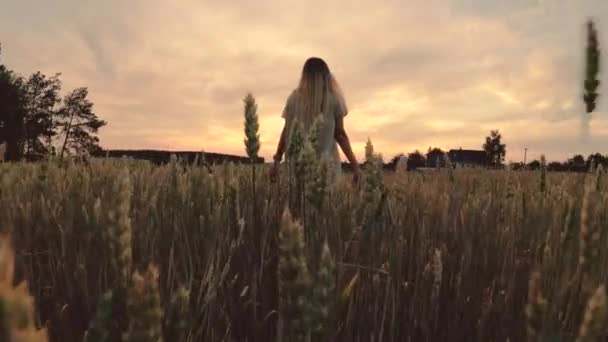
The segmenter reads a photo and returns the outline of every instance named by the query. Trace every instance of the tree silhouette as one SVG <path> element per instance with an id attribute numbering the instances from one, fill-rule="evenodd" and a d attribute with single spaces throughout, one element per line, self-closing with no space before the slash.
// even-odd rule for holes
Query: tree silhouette
<path id="1" fill-rule="evenodd" d="M 497 167 L 502 166 L 506 155 L 506 145 L 501 143 L 502 137 L 498 130 L 493 130 L 490 132 L 490 136 L 486 137 L 486 141 L 483 146 L 483 148 L 487 155 L 490 166 Z"/>
<path id="2" fill-rule="evenodd" d="M 10 70 L 4 65 L 0 63 L 0 143 L 6 142 L 5 161 L 16 161 L 22 158 L 25 135 L 24 119 L 25 113 L 23 100 L 24 84 L 23 79 Z M 0 57 L 1 55 L 1 45 L 0 47 Z"/>
<path id="3" fill-rule="evenodd" d="M 527 166 L 529 170 L 539 170 L 541 167 L 541 161 L 537 160 L 534 160 L 529 163 L 528 164 Z"/>
<path id="4" fill-rule="evenodd" d="M 438 148 L 433 148 L 429 147 L 429 148 L 426 155 L 427 166 L 430 167 L 444 167 L 445 165 L 445 153 L 442 149 Z"/>
<path id="5" fill-rule="evenodd" d="M 604 170 L 608 165 L 608 157 L 603 155 L 599 153 L 595 153 L 588 156 L 586 163 L 586 169 L 590 169 L 593 164 L 596 168 L 597 167 L 601 165 Z"/>
<path id="6" fill-rule="evenodd" d="M 567 166 L 569 171 L 583 172 L 587 170 L 586 163 L 584 156 L 577 154 L 567 161 Z"/>
<path id="7" fill-rule="evenodd" d="M 550 162 L 547 166 L 547 170 L 550 171 L 558 172 L 559 171 L 564 171 L 565 168 L 563 164 L 559 162 Z"/>
<path id="8" fill-rule="evenodd" d="M 426 165 L 426 159 L 425 157 L 420 151 L 416 150 L 408 155 L 407 163 L 408 169 L 409 170 L 414 170 L 418 168 L 423 167 Z"/>
<path id="9" fill-rule="evenodd" d="M 404 153 L 398 153 L 390 160 L 389 165 L 393 166 L 397 164 L 401 157 L 405 156 Z"/>
<path id="10" fill-rule="evenodd" d="M 48 78 L 39 71 L 29 77 L 25 84 L 24 99 L 26 117 L 25 118 L 26 144 L 25 148 L 27 156 L 36 155 L 44 155 L 52 152 L 52 139 L 56 134 L 56 123 L 54 119 L 57 114 L 57 105 L 62 101 L 59 92 L 61 88 L 60 73 Z"/>
<path id="11" fill-rule="evenodd" d="M 600 82 L 597 78 L 600 66 L 599 55 L 600 54 L 597 33 L 594 23 L 590 20 L 587 24 L 587 32 L 586 65 L 585 72 L 584 93 L 583 98 L 586 105 L 587 114 L 593 112 L 596 107 L 596 102 L 598 95 L 596 91 Z"/>
<path id="12" fill-rule="evenodd" d="M 61 128 L 61 132 L 64 139 L 60 154 L 61 159 L 66 152 L 73 152 L 78 153 L 87 152 L 91 154 L 97 153 L 101 150 L 98 137 L 94 135 L 102 127 L 106 125 L 105 121 L 99 119 L 93 111 L 93 103 L 87 98 L 88 94 L 87 88 L 83 87 L 74 90 L 64 98 L 62 106 L 58 112 L 58 121 L 57 126 Z"/>
<path id="13" fill-rule="evenodd" d="M 6 148 L 5 161 L 19 161 L 25 155 L 30 158 L 53 153 L 53 139 L 60 129 L 64 137 L 61 154 L 72 151 L 95 153 L 100 151 L 99 140 L 95 135 L 100 127 L 106 125 L 105 121 L 99 120 L 93 111 L 93 104 L 87 99 L 88 93 L 87 88 L 78 88 L 64 98 L 62 106 L 57 108 L 61 102 L 60 93 L 62 83 L 59 78 L 60 74 L 48 77 L 40 72 L 33 73 L 26 81 L 0 62 L 0 144 L 6 141 Z"/>

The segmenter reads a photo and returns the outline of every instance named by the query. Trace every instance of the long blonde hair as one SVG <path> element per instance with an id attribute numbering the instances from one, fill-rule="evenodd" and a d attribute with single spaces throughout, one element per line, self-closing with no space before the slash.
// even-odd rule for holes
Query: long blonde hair
<path id="1" fill-rule="evenodd" d="M 317 117 L 322 114 L 328 114 L 329 104 L 332 96 L 342 102 L 343 98 L 342 92 L 338 84 L 325 61 L 317 57 L 310 57 L 304 65 L 300 81 L 296 91 L 297 94 L 294 105 L 294 110 L 305 129 L 309 128 Z"/>

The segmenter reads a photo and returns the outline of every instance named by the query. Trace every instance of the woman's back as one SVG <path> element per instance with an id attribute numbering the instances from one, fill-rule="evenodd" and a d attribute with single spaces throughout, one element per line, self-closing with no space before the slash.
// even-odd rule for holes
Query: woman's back
<path id="1" fill-rule="evenodd" d="M 328 158 L 339 166 L 340 162 L 340 158 L 337 144 L 334 135 L 336 119 L 340 117 L 344 117 L 347 113 L 347 108 L 344 99 L 341 95 L 331 91 L 327 91 L 324 95 L 319 107 L 318 115 L 306 115 L 306 103 L 310 102 L 307 95 L 297 89 L 290 94 L 281 116 L 286 120 L 287 136 L 287 144 L 289 144 L 294 127 L 298 123 L 304 134 L 308 135 L 314 124 L 318 130 L 316 151 L 319 158 Z"/>
<path id="2" fill-rule="evenodd" d="M 343 117 L 347 115 L 348 111 L 343 95 L 338 84 L 326 63 L 322 59 L 315 57 L 310 57 L 304 65 L 299 85 L 288 98 L 282 114 L 285 122 L 277 148 L 277 153 L 273 156 L 274 165 L 271 171 L 271 178 L 276 179 L 277 167 L 281 160 L 284 152 L 289 150 L 289 146 L 295 127 L 301 127 L 305 136 L 308 136 L 312 128 L 316 127 L 316 151 L 319 158 L 327 159 L 335 165 L 336 172 L 341 171 L 341 165 L 338 145 L 343 150 L 353 169 L 353 181 L 357 184 L 359 177 L 359 166 L 351 147 L 350 142 L 345 130 Z"/>

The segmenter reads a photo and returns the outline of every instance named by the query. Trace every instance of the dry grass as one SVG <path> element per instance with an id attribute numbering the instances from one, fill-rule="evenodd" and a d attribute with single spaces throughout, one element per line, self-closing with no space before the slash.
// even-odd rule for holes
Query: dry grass
<path id="1" fill-rule="evenodd" d="M 36 301 L 36 320 L 47 326 L 51 341 L 81 341 L 85 333 L 111 341 L 128 340 L 129 333 L 146 326 L 133 312 L 142 303 L 152 304 L 148 322 L 156 322 L 156 330 L 147 330 L 155 340 L 161 331 L 165 341 L 273 341 L 281 312 L 302 312 L 302 323 L 286 334 L 306 339 L 315 336 L 338 341 L 481 341 L 574 340 L 580 332 L 594 332 L 580 338 L 604 334 L 604 291 L 608 269 L 607 229 L 608 225 L 608 190 L 596 175 L 468 171 L 396 174 L 381 180 L 373 172 L 362 191 L 353 190 L 346 179 L 319 192 L 295 193 L 284 173 L 278 184 L 269 184 L 265 172 L 257 172 L 255 192 L 249 166 L 222 166 L 210 174 L 205 168 L 183 167 L 175 163 L 160 168 L 140 162 L 95 160 L 89 165 L 47 163 L 0 165 L 0 230 L 12 233 L 17 251 L 15 281 L 27 280 Z M 279 271 L 288 272 L 289 254 L 279 254 L 292 247 L 295 265 L 304 265 L 310 281 L 295 283 L 298 293 L 281 293 L 290 287 L 279 282 Z M 289 202 L 295 217 L 292 226 L 303 229 L 303 249 L 280 232 L 283 213 Z M 286 308 L 283 298 L 305 298 L 308 292 L 313 304 Z M 148 292 L 158 291 L 159 305 L 152 305 L 156 297 Z M 329 305 L 318 306 L 319 297 Z M 280 273 L 283 280 L 293 275 Z M 319 316 L 332 321 L 323 324 Z M 310 328 L 306 336 L 301 327 Z"/>
<path id="2" fill-rule="evenodd" d="M 0 341 L 13 342 L 47 342 L 47 333 L 45 329 L 37 329 L 35 325 L 33 299 L 30 295 L 27 288 L 27 284 L 22 283 L 15 288 L 12 283 L 14 278 L 14 254 L 9 239 L 5 236 L 0 236 Z"/>

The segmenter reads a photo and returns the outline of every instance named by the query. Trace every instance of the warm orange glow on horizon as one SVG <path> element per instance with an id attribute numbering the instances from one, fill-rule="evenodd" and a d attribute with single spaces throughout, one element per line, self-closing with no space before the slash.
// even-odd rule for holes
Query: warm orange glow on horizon
<path id="1" fill-rule="evenodd" d="M 574 1 L 488 1 L 434 0 L 390 1 L 356 0 L 347 6 L 338 1 L 252 1 L 187 0 L 176 2 L 153 0 L 63 1 L 59 3 L 36 3 L 8 0 L 0 14 L 4 63 L 21 74 L 61 72 L 65 90 L 87 85 L 98 115 L 110 123 L 99 133 L 104 148 L 159 148 L 244 154 L 242 99 L 250 90 L 258 102 L 262 156 L 269 158 L 273 155 L 283 122 L 280 116 L 287 96 L 297 84 L 302 64 L 308 56 L 324 57 L 343 88 L 350 111 L 345 123 L 357 155 L 361 158 L 368 136 L 386 159 L 418 149 L 425 152 L 428 147 L 479 149 L 490 129 L 500 129 L 507 144 L 507 160 L 520 160 L 526 146 L 532 155 L 544 152 L 548 159 L 562 159 L 574 153 L 604 152 L 608 142 L 605 96 L 600 96 L 598 109 L 589 123 L 591 135 L 587 140 L 581 139 L 582 112 L 581 96 L 584 44 L 584 22 L 590 14 L 597 18 L 598 32 L 608 32 L 608 4 L 604 0 Z M 607 46 L 606 35 L 600 35 L 600 46 Z"/>

